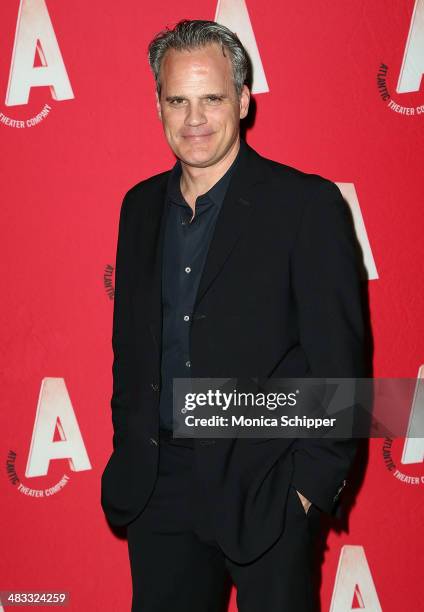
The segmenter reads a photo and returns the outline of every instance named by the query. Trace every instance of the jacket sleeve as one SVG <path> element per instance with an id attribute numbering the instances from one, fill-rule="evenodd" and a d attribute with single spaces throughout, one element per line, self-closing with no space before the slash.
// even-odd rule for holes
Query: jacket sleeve
<path id="1" fill-rule="evenodd" d="M 297 309 L 300 342 L 307 356 L 312 378 L 343 377 L 365 377 L 364 330 L 359 263 L 354 232 L 349 209 L 336 185 L 329 181 L 321 179 L 321 184 L 305 205 L 299 230 L 292 250 L 291 267 L 292 287 Z M 350 438 L 297 438 L 293 444 L 294 458 L 293 486 L 321 510 L 331 513 L 338 497 L 346 482 L 346 477 L 357 450 L 357 440 Z"/>
<path id="2" fill-rule="evenodd" d="M 128 414 L 132 380 L 131 371 L 134 367 L 134 361 L 131 357 L 134 339 L 133 326 L 133 318 L 131 306 L 131 281 L 129 259 L 131 244 L 129 211 L 131 200 L 128 193 L 124 198 L 121 206 L 116 254 L 115 273 L 115 282 L 112 337 L 113 359 L 112 371 L 113 379 L 113 388 L 111 402 L 113 430 L 113 449 L 116 450 L 125 437 L 128 427 Z"/>

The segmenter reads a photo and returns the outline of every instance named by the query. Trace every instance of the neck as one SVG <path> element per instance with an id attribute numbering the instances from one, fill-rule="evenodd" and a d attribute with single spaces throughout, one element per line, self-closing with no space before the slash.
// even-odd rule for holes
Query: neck
<path id="1" fill-rule="evenodd" d="M 238 137 L 231 148 L 223 158 L 211 166 L 202 168 L 190 166 L 181 161 L 182 172 L 180 182 L 180 186 L 182 194 L 187 202 L 194 211 L 195 201 L 198 196 L 207 192 L 227 171 L 235 159 L 240 147 L 240 139 Z"/>

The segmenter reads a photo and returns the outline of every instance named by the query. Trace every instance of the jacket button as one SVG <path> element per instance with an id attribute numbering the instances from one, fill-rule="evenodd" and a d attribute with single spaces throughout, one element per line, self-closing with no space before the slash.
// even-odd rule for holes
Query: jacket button
<path id="1" fill-rule="evenodd" d="M 159 390 L 159 385 L 155 383 L 151 383 L 151 387 L 154 392 L 155 390 L 155 392 Z"/>
<path id="2" fill-rule="evenodd" d="M 150 438 L 150 440 L 149 440 L 152 445 L 157 446 L 158 446 L 158 441 L 154 438 Z"/>

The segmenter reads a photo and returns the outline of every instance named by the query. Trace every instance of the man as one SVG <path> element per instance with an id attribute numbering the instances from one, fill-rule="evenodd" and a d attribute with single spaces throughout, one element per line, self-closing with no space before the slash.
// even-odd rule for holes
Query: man
<path id="1" fill-rule="evenodd" d="M 332 513 L 355 453 L 354 440 L 287 439 L 186 439 L 173 437 L 172 382 L 175 377 L 213 378 L 352 377 L 364 376 L 363 331 L 359 277 L 352 226 L 346 206 L 335 183 L 261 157 L 240 138 L 240 120 L 247 117 L 250 97 L 247 54 L 236 35 L 213 21 L 184 21 L 156 36 L 149 46 L 149 59 L 156 82 L 158 112 L 168 143 L 178 160 L 173 169 L 136 184 L 125 196 L 121 210 L 117 251 L 113 332 L 113 452 L 102 476 L 102 506 L 111 524 L 127 526 L 133 589 L 132 610 L 198 612 L 224 610 L 230 583 L 236 584 L 239 612 L 313 611 L 311 552 L 321 513 Z"/>

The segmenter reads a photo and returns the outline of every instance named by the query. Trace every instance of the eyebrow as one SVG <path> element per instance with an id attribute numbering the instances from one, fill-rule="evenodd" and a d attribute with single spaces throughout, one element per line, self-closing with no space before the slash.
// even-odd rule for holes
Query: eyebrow
<path id="1" fill-rule="evenodd" d="M 202 99 L 210 97 L 226 98 L 228 97 L 226 94 L 222 93 L 209 93 L 199 96 L 199 98 Z M 173 96 L 168 96 L 164 99 L 167 101 L 171 101 L 177 99 L 184 99 L 184 100 L 188 99 L 186 96 L 182 95 L 171 95 Z"/>

